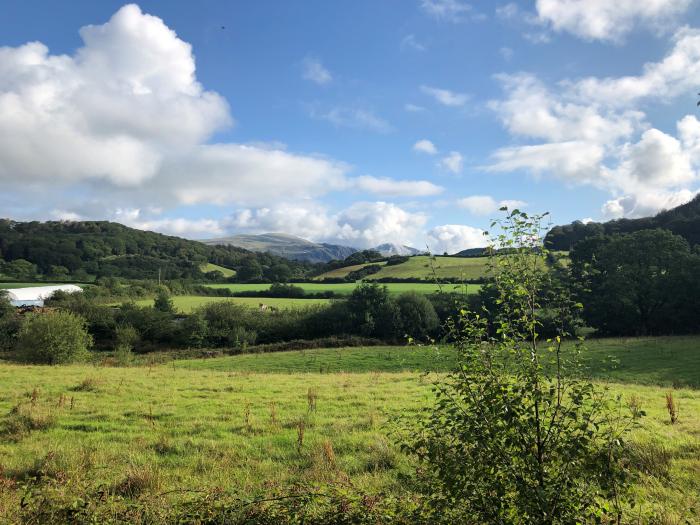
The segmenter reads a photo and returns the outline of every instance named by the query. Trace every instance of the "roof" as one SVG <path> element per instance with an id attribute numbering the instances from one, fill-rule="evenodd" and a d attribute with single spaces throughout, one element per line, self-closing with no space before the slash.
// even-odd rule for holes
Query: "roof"
<path id="1" fill-rule="evenodd" d="M 53 293 L 60 290 L 69 293 L 83 292 L 81 287 L 70 284 L 62 285 L 35 287 L 8 289 L 6 291 L 11 302 L 12 301 L 42 301 L 51 297 Z"/>

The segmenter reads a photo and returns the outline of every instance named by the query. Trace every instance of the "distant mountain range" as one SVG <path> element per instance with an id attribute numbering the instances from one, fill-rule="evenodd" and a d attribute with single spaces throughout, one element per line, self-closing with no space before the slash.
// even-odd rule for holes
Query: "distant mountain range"
<path id="1" fill-rule="evenodd" d="M 326 262 L 339 259 L 341 260 L 358 251 L 356 248 L 338 245 L 312 242 L 295 236 L 279 233 L 268 233 L 259 235 L 253 235 L 241 234 L 229 237 L 205 240 L 200 242 L 210 245 L 221 245 L 234 246 L 257 252 L 266 252 L 294 260 L 314 262 Z"/>
<path id="2" fill-rule="evenodd" d="M 257 235 L 241 234 L 229 237 L 204 240 L 202 242 L 208 245 L 219 245 L 234 246 L 257 252 L 266 252 L 294 260 L 305 261 L 317 263 L 343 259 L 360 250 L 353 247 L 324 243 L 317 243 L 294 236 L 281 233 L 268 233 Z M 407 246 L 390 243 L 386 243 L 373 248 L 384 256 L 399 255 L 415 255 L 423 252 Z"/>
<path id="3" fill-rule="evenodd" d="M 408 256 L 417 255 L 425 252 L 405 245 L 400 245 L 393 243 L 385 243 L 377 246 L 374 249 L 379 252 L 384 256 L 400 255 L 404 256 Z"/>

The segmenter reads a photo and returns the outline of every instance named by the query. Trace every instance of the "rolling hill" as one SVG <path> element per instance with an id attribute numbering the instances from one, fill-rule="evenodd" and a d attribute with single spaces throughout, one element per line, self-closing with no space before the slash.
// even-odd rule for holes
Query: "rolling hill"
<path id="1" fill-rule="evenodd" d="M 320 280 L 331 278 L 343 278 L 351 272 L 373 264 L 378 264 L 382 267 L 380 271 L 364 278 L 367 280 L 375 280 L 384 278 L 403 279 L 414 279 L 431 280 L 436 277 L 443 279 L 458 279 L 467 281 L 485 278 L 487 257 L 469 257 L 437 256 L 433 257 L 422 255 L 408 257 L 408 260 L 400 264 L 388 265 L 384 262 L 378 263 L 369 263 L 338 268 L 320 275 L 316 278 Z"/>

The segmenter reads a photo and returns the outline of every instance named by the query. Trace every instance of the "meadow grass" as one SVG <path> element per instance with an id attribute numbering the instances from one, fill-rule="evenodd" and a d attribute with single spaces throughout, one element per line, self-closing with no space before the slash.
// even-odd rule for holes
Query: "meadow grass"
<path id="1" fill-rule="evenodd" d="M 430 280 L 435 277 L 442 278 L 452 278 L 470 280 L 486 277 L 486 270 L 488 261 L 488 257 L 475 257 L 413 256 L 403 263 L 389 266 L 383 263 L 380 271 L 367 277 L 368 280 L 383 278 L 414 278 Z M 330 278 L 342 278 L 351 272 L 373 263 L 344 267 L 320 275 L 317 279 Z"/>
<path id="2" fill-rule="evenodd" d="M 42 483 L 57 483 L 56 491 L 96 493 L 103 489 L 136 500 L 153 503 L 153 497 L 162 505 L 187 497 L 187 490 L 238 490 L 248 494 L 284 487 L 294 482 L 351 484 L 364 490 L 400 493 L 407 490 L 403 476 L 411 472 L 412 462 L 401 454 L 390 436 L 394 416 L 412 417 L 431 400 L 430 377 L 413 372 L 301 373 L 263 373 L 185 368 L 171 364 L 147 368 L 109 368 L 89 366 L 42 367 L 0 364 L 0 422 L 3 434 L 0 444 L 0 516 L 12 517 L 19 508 L 23 483 L 33 478 Z M 648 415 L 630 437 L 636 479 L 634 490 L 645 512 L 655 509 L 670 523 L 694 522 L 689 510 L 698 508 L 700 489 L 700 391 L 680 388 L 672 392 L 681 407 L 679 421 L 671 426 L 665 406 L 667 388 L 613 383 L 603 385 Z M 236 357 L 241 360 L 261 359 L 271 363 L 292 354 Z M 25 413 L 33 425 L 18 425 L 15 420 L 17 412 Z M 387 349 L 369 348 L 363 352 L 382 354 Z M 300 420 L 305 428 L 300 446 L 298 429 Z"/>
<path id="3" fill-rule="evenodd" d="M 467 285 L 451 284 L 443 284 L 439 285 L 429 282 L 427 283 L 380 283 L 384 286 L 386 286 L 390 294 L 399 294 L 409 292 L 414 292 L 426 294 L 431 294 L 440 291 L 446 292 L 477 293 L 480 289 L 480 285 L 472 284 Z M 358 282 L 338 283 L 290 283 L 301 288 L 310 293 L 320 293 L 330 291 L 340 295 L 349 295 L 359 284 Z M 233 292 L 260 291 L 266 291 L 270 289 L 270 284 L 247 283 L 231 283 L 229 284 L 212 284 L 206 286 L 216 289 L 227 289 Z"/>
<path id="4" fill-rule="evenodd" d="M 330 302 L 328 299 L 303 299 L 281 298 L 255 297 L 225 297 L 193 296 L 183 295 L 172 297 L 175 309 L 183 313 L 190 313 L 196 309 L 209 303 L 226 301 L 251 307 L 252 308 L 258 308 L 260 303 L 276 308 L 283 309 L 302 308 L 307 306 L 324 305 Z M 153 299 L 143 299 L 135 302 L 140 306 L 153 306 Z"/>
<path id="5" fill-rule="evenodd" d="M 4 289 L 23 288 L 31 287 L 54 286 L 60 284 L 66 284 L 64 283 L 38 282 L 0 282 L 0 289 Z"/>
<path id="6" fill-rule="evenodd" d="M 200 266 L 201 271 L 205 273 L 213 271 L 217 271 L 222 272 L 223 276 L 227 278 L 235 276 L 236 271 L 222 266 L 211 263 L 205 263 Z"/>
<path id="7" fill-rule="evenodd" d="M 455 351 L 447 346 L 380 346 L 330 349 L 312 349 L 265 354 L 255 353 L 201 360 L 197 359 L 175 361 L 174 366 L 187 368 L 223 371 L 269 373 L 312 373 L 321 370 L 328 372 L 364 373 L 373 371 L 394 372 L 427 370 L 444 371 L 451 369 L 455 362 Z M 585 349 L 581 355 L 586 368 L 586 373 L 596 380 L 649 385 L 700 388 L 700 337 L 680 337 L 591 339 L 585 342 Z M 570 343 L 564 343 L 565 352 L 570 352 L 574 346 Z"/>

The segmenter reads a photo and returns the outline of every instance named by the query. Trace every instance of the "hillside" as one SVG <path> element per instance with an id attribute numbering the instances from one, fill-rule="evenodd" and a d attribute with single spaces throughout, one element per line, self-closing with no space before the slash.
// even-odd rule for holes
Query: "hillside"
<path id="1" fill-rule="evenodd" d="M 631 233 L 641 230 L 660 228 L 668 230 L 686 239 L 691 246 L 700 244 L 700 194 L 687 203 L 667 211 L 663 211 L 655 216 L 637 219 L 619 219 L 602 223 L 590 222 L 585 224 L 579 220 L 567 225 L 556 226 L 549 231 L 545 238 L 545 242 L 550 249 L 557 250 L 570 250 L 573 245 L 580 240 L 597 235 L 610 235 L 618 233 Z"/>
<path id="2" fill-rule="evenodd" d="M 338 268 L 320 275 L 316 279 L 337 278 L 343 278 L 352 271 L 356 271 L 371 264 L 380 264 L 383 268 L 378 272 L 366 277 L 367 281 L 385 278 L 404 279 L 417 279 L 430 280 L 435 277 L 468 280 L 481 279 L 485 277 L 487 257 L 472 257 L 436 256 L 431 260 L 430 256 L 419 255 L 417 256 L 409 257 L 407 261 L 399 264 L 389 265 L 385 263 L 369 263 Z"/>
<path id="3" fill-rule="evenodd" d="M 357 249 L 345 246 L 323 243 L 317 243 L 294 236 L 281 233 L 269 233 L 258 235 L 251 235 L 241 234 L 230 237 L 204 240 L 203 243 L 212 246 L 233 246 L 256 252 L 267 253 L 293 260 L 306 261 L 314 263 L 323 262 L 328 262 L 332 260 L 343 259 L 357 251 Z"/>
<path id="4" fill-rule="evenodd" d="M 237 270 L 242 266 L 257 263 L 259 272 L 282 265 L 289 267 L 292 277 L 302 277 L 311 269 L 311 265 L 289 261 L 272 255 L 254 253 L 233 246 L 208 246 L 199 242 L 131 228 L 117 223 L 102 221 L 79 221 L 19 222 L 0 219 L 0 273 L 9 278 L 32 281 L 37 275 L 64 279 L 71 278 L 84 281 L 94 277 L 106 277 L 113 276 L 136 279 L 174 279 L 185 278 L 200 279 L 204 277 L 203 265 L 210 263 L 231 270 Z"/>

